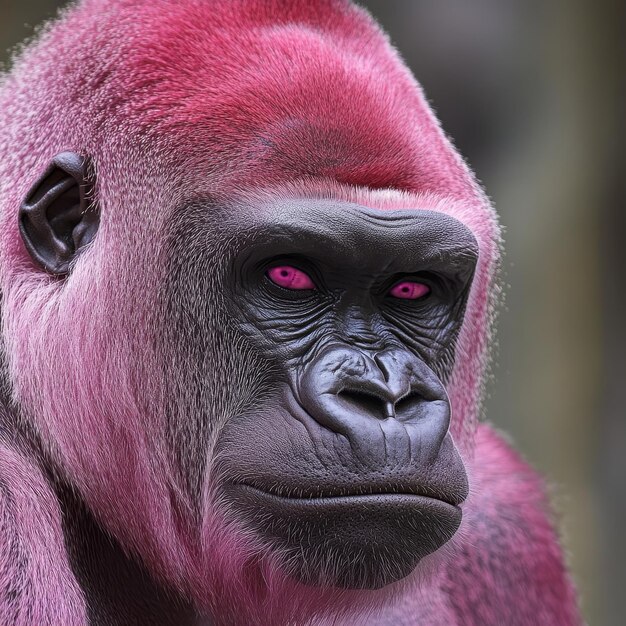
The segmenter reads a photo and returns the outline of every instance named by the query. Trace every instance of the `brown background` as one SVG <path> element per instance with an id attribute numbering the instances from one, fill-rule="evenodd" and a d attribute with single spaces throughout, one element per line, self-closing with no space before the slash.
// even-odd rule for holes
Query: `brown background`
<path id="1" fill-rule="evenodd" d="M 587 620 L 594 626 L 626 625 L 626 414 L 623 395 L 626 388 L 626 216 L 626 151 L 624 147 L 626 23 L 619 0 L 371 0 L 362 2 L 380 20 L 423 85 L 446 129 L 482 179 L 495 203 L 505 228 L 506 252 L 504 263 L 506 302 L 499 319 L 499 346 L 486 417 L 509 433 L 528 459 L 549 478 L 557 504 L 559 520 Z M 33 33 L 33 27 L 50 17 L 63 2 L 52 0 L 0 0 L 0 59 L 8 64 L 9 49 Z"/>

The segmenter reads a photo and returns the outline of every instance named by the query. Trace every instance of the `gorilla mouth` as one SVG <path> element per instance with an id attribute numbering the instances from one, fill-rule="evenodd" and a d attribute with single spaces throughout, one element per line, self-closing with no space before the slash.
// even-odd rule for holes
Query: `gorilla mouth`
<path id="1" fill-rule="evenodd" d="M 232 485 L 256 493 L 261 496 L 267 496 L 286 501 L 290 500 L 304 504 L 328 503 L 344 501 L 354 503 L 358 500 L 366 501 L 394 499 L 394 497 L 403 498 L 413 498 L 421 500 L 427 500 L 438 501 L 456 508 L 465 500 L 466 494 L 450 492 L 444 493 L 422 486 L 393 485 L 360 487 L 359 488 L 338 486 L 303 490 L 284 487 L 276 484 L 268 487 L 243 482 Z"/>

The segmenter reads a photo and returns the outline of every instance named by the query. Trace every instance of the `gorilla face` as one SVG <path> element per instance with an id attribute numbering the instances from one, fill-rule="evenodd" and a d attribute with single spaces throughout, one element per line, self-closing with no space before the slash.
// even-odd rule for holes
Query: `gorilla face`
<path id="1" fill-rule="evenodd" d="M 307 584 L 353 588 L 378 588 L 407 576 L 423 558 L 451 539 L 462 519 L 460 505 L 469 493 L 465 469 L 448 431 L 450 407 L 444 383 L 453 361 L 454 340 L 459 330 L 477 256 L 477 243 L 468 229 L 454 218 L 428 210 L 379 210 L 340 201 L 289 199 L 231 210 L 222 225 L 222 241 L 207 208 L 189 212 L 176 229 L 172 254 L 178 269 L 168 294 L 173 337 L 194 336 L 197 346 L 208 345 L 223 335 L 262 380 L 252 389 L 249 376 L 232 373 L 229 392 L 242 400 L 217 433 L 212 473 L 226 517 L 242 525 L 277 556 L 289 573 Z M 219 323 L 197 294 L 207 288 L 208 262 L 218 264 L 219 286 L 224 313 Z M 191 350 L 181 367 L 200 371 L 221 369 L 226 381 L 230 372 L 226 362 L 211 363 L 203 349 Z M 203 393 L 198 381 L 191 405 L 215 428 L 215 394 Z M 208 437 L 205 427 L 185 436 L 188 441 Z M 203 475 L 203 467 L 188 467 L 188 474 Z"/>
<path id="2" fill-rule="evenodd" d="M 421 559 L 446 543 L 458 529 L 468 486 L 465 469 L 449 433 L 450 405 L 444 383 L 454 363 L 454 349 L 478 255 L 476 239 L 462 223 L 438 211 L 376 209 L 340 200 L 290 199 L 202 202 L 172 213 L 164 247 L 167 259 L 161 296 L 148 304 L 167 389 L 165 443 L 200 529 L 209 497 L 215 500 L 227 521 L 241 527 L 261 551 L 274 553 L 285 571 L 306 584 L 356 589 L 381 587 L 406 577 Z M 34 259 L 52 274 L 66 275 L 78 253 L 93 239 L 99 224 L 98 211 L 87 210 L 88 189 L 84 177 L 85 160 L 67 152 L 58 156 L 25 202 L 20 215 L 22 236 Z M 145 244 L 136 254 L 146 259 Z"/>

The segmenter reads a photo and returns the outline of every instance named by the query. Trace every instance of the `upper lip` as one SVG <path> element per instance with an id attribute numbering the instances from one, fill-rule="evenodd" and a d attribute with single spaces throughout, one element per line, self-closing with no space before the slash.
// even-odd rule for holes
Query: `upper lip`
<path id="1" fill-rule="evenodd" d="M 280 498 L 307 500 L 358 496 L 391 495 L 408 495 L 419 496 L 439 500 L 456 507 L 465 500 L 465 494 L 448 491 L 444 492 L 424 485 L 410 485 L 398 483 L 392 483 L 376 485 L 324 486 L 297 488 L 277 484 L 267 485 L 261 485 L 250 482 L 241 482 L 237 484 Z"/>

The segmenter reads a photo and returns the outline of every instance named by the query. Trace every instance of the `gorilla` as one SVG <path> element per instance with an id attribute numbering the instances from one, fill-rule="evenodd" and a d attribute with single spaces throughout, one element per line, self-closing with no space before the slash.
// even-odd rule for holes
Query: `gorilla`
<path id="1" fill-rule="evenodd" d="M 581 624 L 576 598 L 550 518 L 543 482 L 490 426 L 479 420 L 495 300 L 500 239 L 496 216 L 480 186 L 441 130 L 417 83 L 370 15 L 346 0 L 82 0 L 64 12 L 21 51 L 0 87 L 0 281 L 2 325 L 2 386 L 0 408 L 0 624 L 22 626 L 207 625 L 280 626 L 312 624 L 513 626 Z"/>

